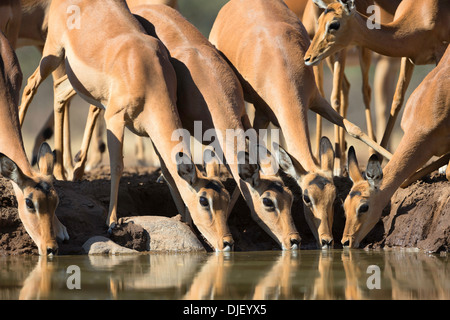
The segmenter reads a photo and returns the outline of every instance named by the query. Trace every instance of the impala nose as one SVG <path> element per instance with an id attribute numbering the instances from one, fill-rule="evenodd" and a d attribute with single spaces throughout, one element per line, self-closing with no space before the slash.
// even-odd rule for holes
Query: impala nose
<path id="1" fill-rule="evenodd" d="M 325 249 L 332 248 L 333 241 L 332 239 L 330 240 L 322 239 L 322 249 Z"/>
<path id="2" fill-rule="evenodd" d="M 294 250 L 295 250 L 299 249 L 300 245 L 300 241 L 297 239 L 295 238 L 290 240 L 291 245 L 291 249 Z"/>
<path id="3" fill-rule="evenodd" d="M 56 255 L 58 250 L 58 248 L 48 247 L 47 250 L 47 255 L 49 256 Z"/>
<path id="4" fill-rule="evenodd" d="M 229 241 L 224 241 L 223 244 L 223 251 L 232 251 L 233 249 L 234 243 Z"/>
<path id="5" fill-rule="evenodd" d="M 343 244 L 343 247 L 349 247 L 350 246 L 350 242 L 351 241 L 347 240 L 341 244 Z"/>

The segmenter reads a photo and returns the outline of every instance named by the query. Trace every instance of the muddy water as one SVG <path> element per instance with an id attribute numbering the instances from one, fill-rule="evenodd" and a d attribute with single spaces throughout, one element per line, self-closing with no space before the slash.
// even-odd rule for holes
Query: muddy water
<path id="1" fill-rule="evenodd" d="M 200 299 L 397 299 L 450 299 L 450 265 L 448 256 L 430 255 L 416 252 L 394 251 L 370 252 L 359 250 L 345 250 L 315 251 L 311 250 L 292 253 L 275 251 L 267 252 L 238 252 L 226 254 L 154 254 L 134 256 L 61 256 L 50 259 L 34 257 L 0 257 L 0 299 Z"/>

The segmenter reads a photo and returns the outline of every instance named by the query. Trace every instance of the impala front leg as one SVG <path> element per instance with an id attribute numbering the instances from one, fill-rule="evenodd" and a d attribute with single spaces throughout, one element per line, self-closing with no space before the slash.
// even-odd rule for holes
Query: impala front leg
<path id="1" fill-rule="evenodd" d="M 344 49 L 337 54 L 333 66 L 333 87 L 331 97 L 331 104 L 334 110 L 338 113 L 343 117 L 344 115 L 344 109 L 343 102 L 341 98 L 342 84 L 344 75 L 344 71 L 346 58 L 346 49 Z M 336 153 L 334 171 L 335 169 L 335 175 L 339 176 L 344 168 L 345 158 L 345 141 L 342 141 L 339 126 L 335 125 L 334 127 L 335 135 L 335 149 Z"/>
<path id="2" fill-rule="evenodd" d="M 317 94 L 315 101 L 311 105 L 309 109 L 319 114 L 332 123 L 337 125 L 345 129 L 350 135 L 362 141 L 381 155 L 389 160 L 392 158 L 392 154 L 384 148 L 368 137 L 360 128 L 343 117 L 330 107 L 327 101 L 321 96 Z"/>
<path id="3" fill-rule="evenodd" d="M 19 118 L 20 124 L 22 127 L 24 120 L 25 116 L 28 108 L 32 101 L 38 89 L 41 84 L 53 71 L 57 69 L 59 65 L 63 62 L 63 53 L 55 55 L 47 55 L 42 58 L 38 67 L 35 71 L 29 78 L 27 84 L 24 89 L 22 97 L 21 104 L 19 107 Z M 44 51 L 45 54 L 45 48 Z"/>
<path id="4" fill-rule="evenodd" d="M 111 180 L 111 187 L 109 211 L 106 223 L 109 228 L 107 232 L 111 233 L 117 223 L 118 194 L 120 181 L 123 171 L 124 166 L 123 159 L 123 150 L 124 128 L 124 117 L 123 113 L 116 113 L 109 118 L 106 111 L 105 118 L 106 116 L 107 134 L 107 140 L 110 160 Z M 112 106 L 108 106 L 108 108 L 113 108 Z"/>
<path id="5" fill-rule="evenodd" d="M 320 94 L 324 97 L 323 78 L 323 62 L 321 61 L 318 66 L 313 66 L 313 70 L 315 78 L 316 85 L 318 88 Z M 320 142 L 322 135 L 322 118 L 318 113 L 316 116 L 316 136 L 315 140 L 316 151 L 315 156 L 317 160 L 319 157 L 320 146 Z"/>
<path id="6" fill-rule="evenodd" d="M 392 159 L 392 154 L 384 148 L 379 145 L 374 141 L 357 126 L 346 119 L 343 119 L 344 125 L 345 128 L 348 133 L 355 138 L 363 142 L 388 160 Z"/>

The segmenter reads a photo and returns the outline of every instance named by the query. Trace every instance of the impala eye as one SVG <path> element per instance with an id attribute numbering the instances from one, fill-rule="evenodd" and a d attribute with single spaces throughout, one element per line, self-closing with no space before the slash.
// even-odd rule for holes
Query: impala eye
<path id="1" fill-rule="evenodd" d="M 266 207 L 270 208 L 274 208 L 274 204 L 272 200 L 268 198 L 263 198 L 263 205 Z"/>
<path id="2" fill-rule="evenodd" d="M 340 22 L 339 21 L 335 21 L 331 23 L 328 28 L 328 31 L 335 31 L 339 30 L 340 26 Z"/>
<path id="3" fill-rule="evenodd" d="M 358 214 L 362 214 L 368 211 L 369 207 L 369 205 L 368 204 L 365 204 L 361 205 L 358 209 Z"/>
<path id="4" fill-rule="evenodd" d="M 35 210 L 34 205 L 32 201 L 33 200 L 27 199 L 25 201 L 26 206 L 28 210 L 33 211 Z"/>
<path id="5" fill-rule="evenodd" d="M 207 207 L 209 206 L 209 202 L 207 198 L 202 196 L 199 198 L 199 202 L 202 207 Z"/>

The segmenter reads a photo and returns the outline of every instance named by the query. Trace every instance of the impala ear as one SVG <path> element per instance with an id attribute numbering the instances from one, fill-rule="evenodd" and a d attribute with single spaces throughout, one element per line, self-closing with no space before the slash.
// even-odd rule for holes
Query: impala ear
<path id="1" fill-rule="evenodd" d="M 273 150 L 279 166 L 281 170 L 292 177 L 297 180 L 301 177 L 304 172 L 302 171 L 301 166 L 296 160 L 289 155 L 287 151 L 282 148 L 279 144 L 273 143 Z"/>
<path id="2" fill-rule="evenodd" d="M 364 179 L 359 169 L 358 161 L 357 160 L 355 150 L 353 146 L 352 145 L 349 149 L 348 154 L 348 169 L 349 175 L 351 179 L 354 183 L 360 181 Z"/>
<path id="3" fill-rule="evenodd" d="M 238 160 L 238 173 L 241 179 L 249 183 L 255 188 L 260 182 L 260 168 L 256 161 L 252 161 L 250 158 L 249 153 L 244 151 L 240 151 L 237 158 Z"/>
<path id="4" fill-rule="evenodd" d="M 189 183 L 192 186 L 197 180 L 197 172 L 196 168 L 194 164 L 189 156 L 182 152 L 178 152 L 176 156 L 177 170 L 179 176 Z"/>
<path id="5" fill-rule="evenodd" d="M 208 178 L 217 177 L 221 176 L 220 175 L 220 162 L 218 157 L 213 148 L 209 147 L 205 148 L 203 157 L 204 163 L 204 167 Z"/>
<path id="6" fill-rule="evenodd" d="M 22 188 L 26 181 L 28 177 L 24 174 L 14 161 L 5 155 L 1 153 L 0 154 L 0 172 L 3 177 L 10 180 L 14 182 L 21 188 Z"/>
<path id="7" fill-rule="evenodd" d="M 338 0 L 338 1 L 344 8 L 348 15 L 354 13 L 355 9 L 355 7 L 354 0 Z"/>
<path id="8" fill-rule="evenodd" d="M 276 161 L 269 150 L 263 145 L 261 144 L 257 144 L 256 147 L 256 153 L 260 169 L 264 175 L 274 175 L 276 174 L 278 170 L 278 166 Z"/>
<path id="9" fill-rule="evenodd" d="M 38 153 L 37 160 L 38 169 L 40 170 L 41 174 L 48 175 L 46 176 L 51 175 L 53 174 L 54 162 L 55 162 L 54 155 L 49 145 L 45 142 L 41 144 L 41 146 Z"/>
<path id="10" fill-rule="evenodd" d="M 319 157 L 320 161 L 321 169 L 332 174 L 334 169 L 334 162 L 335 154 L 333 149 L 332 144 L 328 138 L 324 136 L 324 137 L 321 138 L 320 143 L 320 148 Z"/>
<path id="11" fill-rule="evenodd" d="M 322 9 L 326 9 L 327 8 L 327 4 L 322 0 L 313 0 L 313 1 L 315 4 L 316 5 L 320 8 Z"/>
<path id="12" fill-rule="evenodd" d="M 374 188 L 377 189 L 381 183 L 382 182 L 383 174 L 381 163 L 377 155 L 373 154 L 370 158 L 368 162 L 367 167 L 365 172 L 365 176 L 370 185 Z"/>

